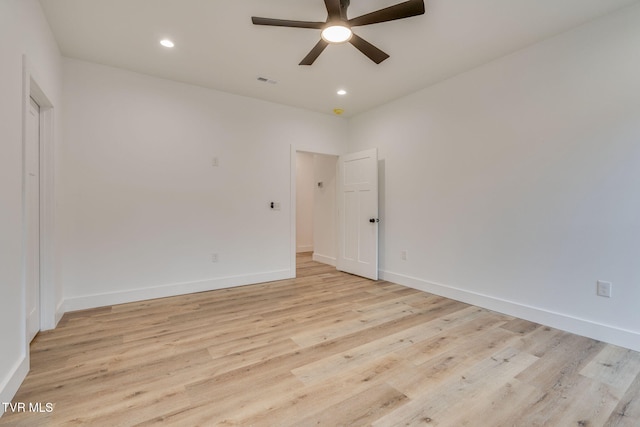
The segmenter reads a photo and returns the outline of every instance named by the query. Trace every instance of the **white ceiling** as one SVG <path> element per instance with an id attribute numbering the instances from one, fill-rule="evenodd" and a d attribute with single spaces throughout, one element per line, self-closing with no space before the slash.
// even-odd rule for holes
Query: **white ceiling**
<path id="1" fill-rule="evenodd" d="M 325 21 L 327 12 L 322 0 L 40 0 L 63 55 L 228 92 L 331 114 L 335 107 L 344 108 L 347 118 L 577 26 L 640 0 L 426 0 L 426 15 L 396 21 L 355 28 L 354 32 L 392 56 L 378 66 L 349 44 L 330 45 L 311 67 L 297 65 L 319 40 L 319 30 L 260 26 L 251 25 L 251 16 L 298 20 Z M 398 3 L 403 0 L 351 0 L 350 18 Z M 174 40 L 176 47 L 170 50 L 159 46 L 159 40 L 164 37 Z M 274 80 L 278 84 L 262 83 L 257 80 L 259 76 Z M 350 92 L 341 98 L 336 92 L 340 87 Z"/>

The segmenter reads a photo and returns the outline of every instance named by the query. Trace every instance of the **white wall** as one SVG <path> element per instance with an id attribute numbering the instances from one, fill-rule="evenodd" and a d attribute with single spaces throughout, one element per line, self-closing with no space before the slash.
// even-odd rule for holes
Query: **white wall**
<path id="1" fill-rule="evenodd" d="M 336 218 L 336 173 L 337 157 L 320 154 L 313 154 L 313 161 L 314 181 L 315 185 L 313 194 L 314 204 L 314 250 L 313 259 L 317 261 L 332 265 L 336 264 L 337 245 L 336 236 L 337 231 Z M 317 185 L 321 181 L 323 185 L 320 189 Z"/>
<path id="2" fill-rule="evenodd" d="M 640 350 L 640 126 L 640 7 L 635 6 L 528 48 L 350 120 L 350 151 L 378 147 L 382 165 L 381 270 L 384 278 Z M 608 299 L 596 296 L 596 280 L 612 281 L 613 297 Z M 402 250 L 408 250 L 408 261 L 401 261 Z"/>
<path id="3" fill-rule="evenodd" d="M 59 51 L 37 1 L 29 0 L 1 0 L 0 5 L 0 203 L 0 324 L 2 328 L 0 351 L 0 402 L 10 401 L 29 368 L 24 326 L 25 321 L 23 293 L 23 210 L 22 168 L 23 72 L 23 54 L 27 59 L 31 73 L 54 106 L 59 107 L 61 74 Z M 54 127 L 58 122 L 60 115 L 56 113 Z M 0 414 L 4 411 L 0 405 Z"/>
<path id="4" fill-rule="evenodd" d="M 313 154 L 305 152 L 296 152 L 296 252 L 308 252 L 313 251 L 314 247 L 314 159 Z"/>
<path id="5" fill-rule="evenodd" d="M 61 267 L 67 310 L 278 279 L 293 276 L 291 242 L 291 149 L 340 153 L 346 146 L 346 121 L 339 118 L 159 79 L 122 70 L 74 60 L 64 60 L 64 146 L 61 152 L 65 167 L 61 183 L 59 228 L 65 232 L 60 244 Z M 281 202 L 281 211 L 269 210 L 270 201 Z M 213 157 L 218 157 L 219 167 L 212 167 Z M 218 253 L 218 263 L 212 263 L 212 253 Z"/>

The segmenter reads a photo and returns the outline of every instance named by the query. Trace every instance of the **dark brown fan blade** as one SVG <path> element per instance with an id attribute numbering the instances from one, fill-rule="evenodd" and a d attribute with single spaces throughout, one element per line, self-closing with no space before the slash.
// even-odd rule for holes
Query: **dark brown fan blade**
<path id="1" fill-rule="evenodd" d="M 330 20 L 340 19 L 341 17 L 341 9 L 340 0 L 325 0 L 325 3 L 328 14 L 328 18 L 327 22 L 332 21 Z"/>
<path id="2" fill-rule="evenodd" d="M 390 57 L 389 55 L 355 34 L 353 34 L 349 42 L 369 58 L 377 64 L 379 64 L 383 61 Z"/>
<path id="3" fill-rule="evenodd" d="M 424 0 L 411 0 L 392 6 L 349 20 L 350 27 L 374 24 L 384 22 L 401 19 L 424 14 L 425 12 Z"/>
<path id="4" fill-rule="evenodd" d="M 257 25 L 278 26 L 287 27 L 302 28 L 317 29 L 321 29 L 325 26 L 326 22 L 312 22 L 302 21 L 286 20 L 276 19 L 257 17 L 252 17 L 253 24 Z"/>
<path id="5" fill-rule="evenodd" d="M 328 42 L 321 39 L 307 55 L 298 65 L 312 65 L 314 62 L 324 50 L 328 46 Z"/>

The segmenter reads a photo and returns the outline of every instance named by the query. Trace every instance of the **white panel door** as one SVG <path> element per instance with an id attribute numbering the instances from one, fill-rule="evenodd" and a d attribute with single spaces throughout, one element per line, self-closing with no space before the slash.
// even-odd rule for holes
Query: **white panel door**
<path id="1" fill-rule="evenodd" d="M 39 107 L 32 98 L 27 117 L 25 145 L 25 197 L 26 239 L 25 290 L 27 323 L 26 327 L 28 343 L 32 340 L 40 329 L 40 116 Z"/>
<path id="2" fill-rule="evenodd" d="M 338 234 L 339 238 L 337 264 L 339 270 L 375 280 L 378 280 L 378 180 L 377 149 L 372 149 L 361 152 L 339 157 L 338 168 Z"/>

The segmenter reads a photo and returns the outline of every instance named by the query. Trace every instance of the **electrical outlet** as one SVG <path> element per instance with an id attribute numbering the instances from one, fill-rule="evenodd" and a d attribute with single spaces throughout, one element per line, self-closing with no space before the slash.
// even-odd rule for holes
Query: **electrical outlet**
<path id="1" fill-rule="evenodd" d="M 212 160 L 212 166 L 214 167 L 218 167 L 219 165 L 219 161 L 218 157 L 213 157 Z"/>
<path id="2" fill-rule="evenodd" d="M 217 253 L 213 253 L 211 257 L 212 264 L 213 263 L 217 263 L 218 261 L 218 255 Z"/>
<path id="3" fill-rule="evenodd" d="M 280 202 L 270 202 L 270 208 L 273 210 L 279 211 L 281 210 L 281 206 Z"/>
<path id="4" fill-rule="evenodd" d="M 611 298 L 612 292 L 612 283 L 610 282 L 601 281 L 597 281 L 597 295 L 602 297 Z"/>
<path id="5" fill-rule="evenodd" d="M 401 259 L 405 261 L 407 260 L 408 256 L 408 252 L 407 250 L 403 250 L 402 252 L 401 250 Z"/>

